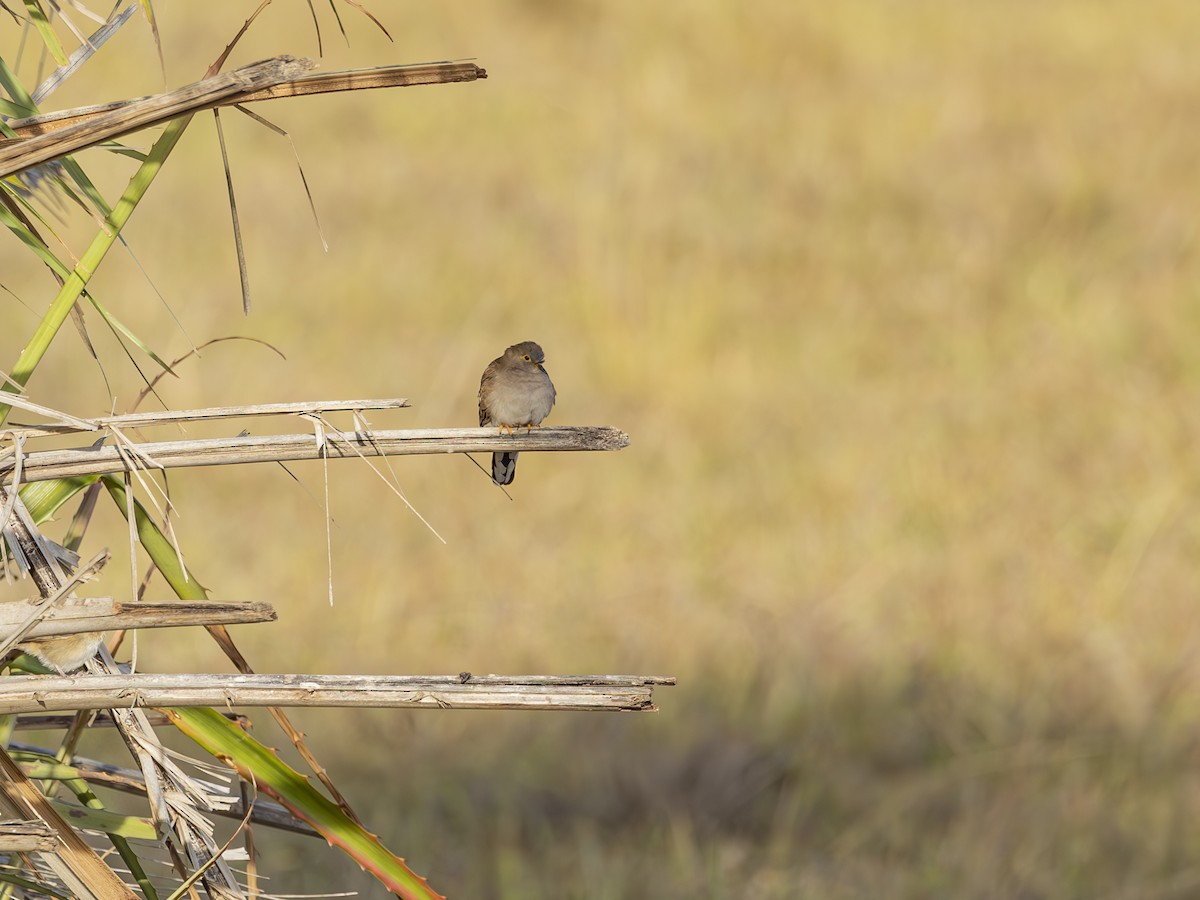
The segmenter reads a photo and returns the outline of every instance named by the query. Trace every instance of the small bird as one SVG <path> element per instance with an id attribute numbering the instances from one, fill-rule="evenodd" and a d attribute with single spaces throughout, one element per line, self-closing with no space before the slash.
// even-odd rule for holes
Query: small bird
<path id="1" fill-rule="evenodd" d="M 29 639 L 17 644 L 12 654 L 19 650 L 31 654 L 49 667 L 65 674 L 81 667 L 97 653 L 105 635 L 101 632 L 94 632 L 41 638 Z"/>
<path id="2" fill-rule="evenodd" d="M 491 425 L 510 432 L 517 427 L 531 428 L 540 424 L 549 413 L 555 401 L 555 388 L 543 366 L 545 357 L 542 349 L 536 342 L 524 341 L 507 348 L 503 355 L 490 362 L 482 376 L 479 391 L 479 420 L 481 428 Z M 492 467 L 493 482 L 502 486 L 513 482 L 518 452 L 493 452 Z"/>

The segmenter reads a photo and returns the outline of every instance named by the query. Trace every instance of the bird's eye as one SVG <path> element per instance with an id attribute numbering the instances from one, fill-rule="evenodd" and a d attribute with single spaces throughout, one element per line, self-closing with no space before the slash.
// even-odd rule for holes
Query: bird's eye
<path id="1" fill-rule="evenodd" d="M 528 362 L 532 362 L 531 357 L 529 354 L 525 354 L 523 357 L 524 360 Z"/>

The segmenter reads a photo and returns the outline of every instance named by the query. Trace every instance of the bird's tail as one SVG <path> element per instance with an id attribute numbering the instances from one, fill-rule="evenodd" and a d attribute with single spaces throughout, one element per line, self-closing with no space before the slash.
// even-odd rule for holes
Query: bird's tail
<path id="1" fill-rule="evenodd" d="M 514 478 L 518 452 L 499 452 L 492 455 L 492 473 L 494 483 L 503 486 L 511 483 Z"/>

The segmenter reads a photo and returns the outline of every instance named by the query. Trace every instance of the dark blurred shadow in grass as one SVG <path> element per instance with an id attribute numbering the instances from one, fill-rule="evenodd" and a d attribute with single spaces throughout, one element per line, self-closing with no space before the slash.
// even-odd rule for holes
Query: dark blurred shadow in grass
<path id="1" fill-rule="evenodd" d="M 1196 733 L 1165 720 L 1135 731 L 1106 714 L 1105 692 L 1078 685 L 1069 698 L 1045 698 L 1054 712 L 1035 728 L 1022 704 L 998 700 L 984 684 L 927 665 L 892 679 L 811 680 L 805 691 L 791 690 L 788 715 L 765 720 L 753 696 L 767 689 L 765 674 L 745 707 L 725 705 L 726 684 L 713 677 L 684 694 L 663 693 L 659 716 L 470 715 L 449 741 L 429 715 L 379 712 L 325 715 L 321 734 L 352 730 L 354 741 L 324 755 L 368 822 L 449 896 L 486 898 L 627 897 L 1118 897 L 1185 896 L 1200 883 L 1200 844 L 1190 835 L 1188 807 L 1198 795 Z M 348 885 L 346 865 L 312 855 L 302 840 L 262 838 L 276 875 L 272 890 Z"/>

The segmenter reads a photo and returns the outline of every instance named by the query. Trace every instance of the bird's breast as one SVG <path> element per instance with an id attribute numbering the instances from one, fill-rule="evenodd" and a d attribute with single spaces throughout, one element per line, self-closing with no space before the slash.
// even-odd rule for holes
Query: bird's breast
<path id="1" fill-rule="evenodd" d="M 523 378 L 515 383 L 498 387 L 493 391 L 488 404 L 490 418 L 493 423 L 512 427 L 540 424 L 550 412 L 555 398 L 555 392 L 548 376 L 543 372 L 538 372 L 536 378 Z"/>

